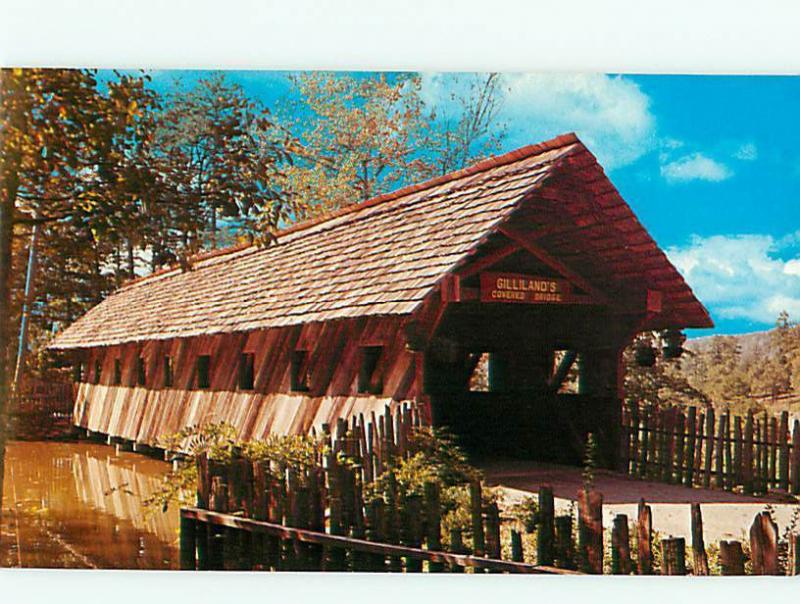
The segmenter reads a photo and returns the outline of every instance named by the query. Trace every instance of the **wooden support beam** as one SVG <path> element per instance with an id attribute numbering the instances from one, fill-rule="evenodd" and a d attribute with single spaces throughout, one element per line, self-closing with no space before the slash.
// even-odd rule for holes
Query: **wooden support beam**
<path id="1" fill-rule="evenodd" d="M 550 225 L 540 227 L 526 233 L 527 240 L 537 240 L 554 235 L 564 233 L 568 233 L 574 230 L 574 225 L 571 223 L 561 223 L 559 224 L 548 224 Z"/>
<path id="2" fill-rule="evenodd" d="M 485 256 L 467 265 L 456 274 L 462 279 L 466 279 L 498 263 L 508 257 L 524 249 L 519 243 L 512 242 L 490 252 Z M 564 225 L 550 225 L 538 228 L 525 234 L 525 238 L 529 241 L 534 241 L 551 235 L 569 231 L 571 226 Z"/>
<path id="3" fill-rule="evenodd" d="M 441 294 L 441 299 L 443 303 L 454 302 L 461 302 L 461 281 L 462 277 L 458 275 L 448 274 L 442 279 L 440 288 Z"/>
<path id="4" fill-rule="evenodd" d="M 645 299 L 646 311 L 649 313 L 661 313 L 663 309 L 663 295 L 661 291 L 649 289 L 647 289 Z"/>
<path id="5" fill-rule="evenodd" d="M 553 376 L 548 380 L 547 387 L 549 391 L 554 392 L 558 391 L 567 375 L 577 359 L 577 351 L 573 350 L 567 350 L 559 364 Z"/>
<path id="6" fill-rule="evenodd" d="M 625 297 L 621 292 L 614 298 L 619 301 L 617 307 L 608 312 L 613 316 L 636 315 L 646 315 L 646 320 L 642 321 L 643 324 L 662 314 L 664 309 L 663 304 L 664 297 L 662 291 L 649 289 L 644 292 L 641 292 L 637 295 L 630 294 Z M 643 331 L 644 327 L 638 330 Z M 673 304 L 670 308 L 674 308 Z"/>
<path id="7" fill-rule="evenodd" d="M 426 349 L 435 332 L 444 316 L 448 304 L 441 295 L 429 297 L 420 310 L 415 313 L 414 318 L 406 322 L 403 327 L 407 344 L 411 350 L 420 351 Z"/>
<path id="8" fill-rule="evenodd" d="M 458 272 L 458 276 L 462 279 L 468 278 L 516 253 L 522 249 L 520 245 L 512 242 L 489 253 L 485 256 L 468 265 L 463 269 Z"/>
<path id="9" fill-rule="evenodd" d="M 609 300 L 605 295 L 592 285 L 583 277 L 575 271 L 534 243 L 530 241 L 521 233 L 512 228 L 502 225 L 499 229 L 503 234 L 520 245 L 527 251 L 536 257 L 542 262 L 555 270 L 579 287 L 596 298 L 598 302 L 608 304 Z"/>

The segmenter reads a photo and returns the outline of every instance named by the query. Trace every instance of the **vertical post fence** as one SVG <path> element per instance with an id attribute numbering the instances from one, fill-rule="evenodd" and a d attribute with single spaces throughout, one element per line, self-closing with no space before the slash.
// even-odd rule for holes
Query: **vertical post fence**
<path id="1" fill-rule="evenodd" d="M 732 491 L 739 488 L 744 494 L 762 494 L 773 490 L 800 495 L 800 420 L 795 420 L 790 427 L 788 411 L 776 416 L 756 416 L 750 411 L 746 416 L 734 415 L 727 411 L 717 415 L 712 407 L 702 409 L 692 406 L 685 410 L 672 407 L 661 409 L 629 402 L 622 416 L 621 457 L 626 461 L 620 466 L 633 476 L 691 487 L 697 486 Z"/>

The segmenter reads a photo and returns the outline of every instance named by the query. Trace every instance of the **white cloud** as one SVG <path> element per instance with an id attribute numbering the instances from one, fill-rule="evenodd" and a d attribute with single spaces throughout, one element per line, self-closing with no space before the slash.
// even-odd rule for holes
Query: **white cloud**
<path id="1" fill-rule="evenodd" d="M 751 142 L 747 142 L 749 143 L 744 143 L 739 146 L 734 153 L 733 157 L 739 160 L 746 161 L 755 161 L 758 157 L 758 150 L 755 144 Z"/>
<path id="2" fill-rule="evenodd" d="M 573 130 L 596 156 L 605 169 L 611 170 L 631 163 L 655 147 L 656 120 L 650 109 L 650 99 L 635 83 L 623 77 L 598 74 L 568 74 L 562 73 L 542 74 L 527 73 L 523 74 L 504 74 L 502 82 L 502 107 L 499 118 L 509 124 L 508 138 L 505 145 L 509 149 L 541 141 Z M 428 74 L 423 77 L 423 94 L 427 101 L 439 104 L 452 102 L 453 82 L 460 76 L 452 74 Z"/>
<path id="3" fill-rule="evenodd" d="M 661 166 L 660 173 L 670 184 L 683 183 L 698 180 L 713 182 L 719 182 L 729 178 L 734 174 L 728 166 L 701 153 L 697 152 L 679 158 Z"/>
<path id="4" fill-rule="evenodd" d="M 683 147 L 685 143 L 678 139 L 668 137 L 661 140 L 659 144 L 661 148 L 669 150 L 673 150 L 678 149 Z M 663 153 L 661 157 L 667 157 L 667 153 Z"/>
<path id="5" fill-rule="evenodd" d="M 713 315 L 730 319 L 745 319 L 766 325 L 773 324 L 781 311 L 786 310 L 793 318 L 800 318 L 800 258 L 785 260 L 778 257 L 779 245 L 770 235 L 742 235 L 724 236 L 720 235 L 706 238 L 695 237 L 688 246 L 670 248 L 666 251 L 670 259 L 678 268 L 701 301 L 710 307 Z"/>
<path id="6" fill-rule="evenodd" d="M 794 275 L 800 277 L 800 259 L 792 259 L 785 263 L 784 268 L 784 272 L 788 275 Z"/>

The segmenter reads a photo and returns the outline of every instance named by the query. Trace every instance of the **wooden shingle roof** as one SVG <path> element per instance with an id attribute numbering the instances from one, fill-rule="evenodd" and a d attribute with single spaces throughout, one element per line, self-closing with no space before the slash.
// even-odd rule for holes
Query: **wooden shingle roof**
<path id="1" fill-rule="evenodd" d="M 325 218 L 291 227 L 279 234 L 274 245 L 236 248 L 195 260 L 192 270 L 171 269 L 131 283 L 115 292 L 58 335 L 51 347 L 64 349 L 111 345 L 125 342 L 243 331 L 368 315 L 403 315 L 413 313 L 444 276 L 465 261 L 559 166 L 569 166 L 567 159 L 586 156 L 597 162 L 575 135 L 568 134 L 537 145 L 528 146 L 418 185 L 414 185 L 344 209 Z M 684 299 L 685 314 L 674 318 L 683 326 L 710 326 L 708 315 L 663 253 L 655 269 L 667 272 Z M 635 229 L 655 245 L 623 201 Z"/>

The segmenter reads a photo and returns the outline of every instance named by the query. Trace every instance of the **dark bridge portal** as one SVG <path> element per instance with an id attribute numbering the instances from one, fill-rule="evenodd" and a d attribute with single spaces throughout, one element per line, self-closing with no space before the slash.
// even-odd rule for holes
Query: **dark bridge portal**
<path id="1" fill-rule="evenodd" d="M 507 457 L 577 464 L 581 462 L 587 433 L 594 432 L 599 444 L 603 464 L 612 468 L 616 460 L 620 406 L 619 382 L 620 374 L 619 360 L 625 341 L 608 326 L 621 324 L 620 318 L 613 320 L 602 307 L 591 305 L 560 306 L 509 304 L 490 304 L 477 302 L 453 305 L 446 313 L 426 355 L 425 386 L 430 396 L 434 425 L 447 426 L 473 458 Z M 470 379 L 478 363 L 485 362 L 488 355 L 487 392 L 470 389 Z M 564 379 L 569 375 L 573 382 L 577 371 L 577 381 L 569 393 L 561 392 Z"/>

